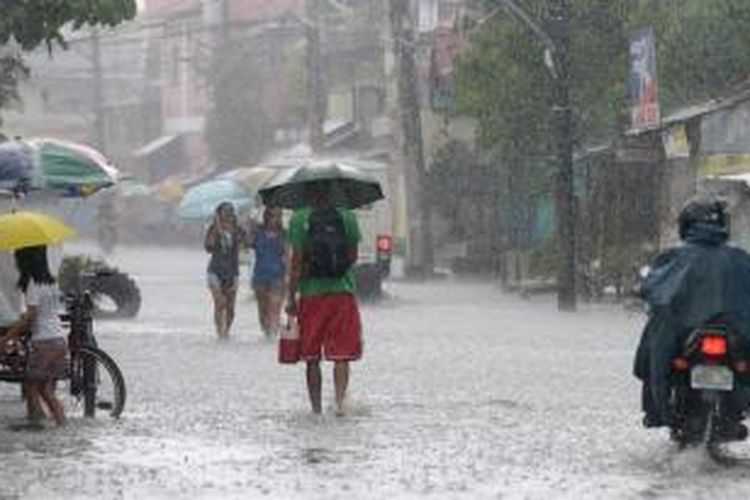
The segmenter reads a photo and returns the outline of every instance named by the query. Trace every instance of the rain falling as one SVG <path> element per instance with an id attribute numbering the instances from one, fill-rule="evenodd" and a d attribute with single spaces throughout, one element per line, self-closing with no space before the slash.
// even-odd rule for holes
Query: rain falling
<path id="1" fill-rule="evenodd" d="M 639 498 L 739 497 L 750 493 L 747 411 L 750 402 L 750 163 L 750 5 L 744 0 L 644 0 L 620 3 L 585 0 L 85 0 L 0 1 L 0 453 L 0 499 L 198 498 L 362 499 Z"/>

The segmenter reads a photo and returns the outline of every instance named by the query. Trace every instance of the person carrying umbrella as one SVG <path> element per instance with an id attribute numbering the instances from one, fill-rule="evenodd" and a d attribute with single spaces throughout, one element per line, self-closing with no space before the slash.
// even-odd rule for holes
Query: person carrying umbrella
<path id="1" fill-rule="evenodd" d="M 300 332 L 300 358 L 306 362 L 306 380 L 312 411 L 316 414 L 321 413 L 322 380 L 320 362 L 323 354 L 327 360 L 334 362 L 333 374 L 337 415 L 343 415 L 345 398 L 349 379 L 349 362 L 360 359 L 362 353 L 361 320 L 354 292 L 354 282 L 351 269 L 357 259 L 360 232 L 356 217 L 352 211 L 334 205 L 332 193 L 335 188 L 335 181 L 314 181 L 304 185 L 309 206 L 296 210 L 290 220 L 289 239 L 292 250 L 287 311 L 290 316 L 297 316 Z"/>
<path id="2" fill-rule="evenodd" d="M 247 244 L 246 233 L 238 224 L 234 206 L 229 202 L 221 202 L 215 210 L 215 215 L 205 234 L 204 243 L 205 250 L 211 255 L 207 270 L 207 281 L 214 303 L 214 320 L 217 336 L 221 339 L 227 339 L 234 319 L 236 295 L 238 287 L 239 265 L 239 250 Z"/>
<path id="3" fill-rule="evenodd" d="M 300 358 L 307 362 L 306 375 L 308 392 L 313 413 L 321 413 L 321 395 L 322 387 L 320 361 L 323 356 L 334 363 L 334 383 L 337 415 L 343 415 L 345 398 L 349 380 L 349 363 L 362 357 L 361 319 L 354 294 L 355 282 L 351 270 L 358 257 L 358 247 L 361 236 L 356 216 L 351 210 L 383 199 L 383 193 L 378 181 L 358 169 L 340 162 L 327 160 L 313 160 L 284 170 L 258 192 L 266 205 L 296 210 L 289 223 L 289 240 L 292 251 L 290 267 L 287 313 L 298 318 Z"/>
<path id="4" fill-rule="evenodd" d="M 74 234 L 73 230 L 58 220 L 48 216 L 32 212 L 15 212 L 0 216 L 0 251 L 13 250 L 19 278 L 17 286 L 24 296 L 26 309 L 19 320 L 9 325 L 5 334 L 0 339 L 0 350 L 5 353 L 24 336 L 29 334 L 29 355 L 24 384 L 28 418 L 32 424 L 45 416 L 41 403 L 46 405 L 58 426 L 66 423 L 64 408 L 55 394 L 54 382 L 67 375 L 68 362 L 66 338 L 59 317 L 59 289 L 49 266 L 47 248 Z"/>
<path id="5" fill-rule="evenodd" d="M 7 332 L 0 340 L 4 352 L 11 345 L 20 341 L 26 334 L 30 335 L 30 352 L 24 385 L 28 417 L 32 424 L 46 416 L 40 402 L 44 402 L 58 426 L 64 425 L 66 421 L 64 408 L 55 394 L 54 381 L 65 377 L 67 369 L 67 344 L 59 317 L 59 292 L 55 279 L 50 272 L 47 260 L 46 245 L 21 248 L 15 251 L 16 266 L 20 276 L 17 285 L 25 297 L 26 310 L 21 319 L 9 327 Z"/>

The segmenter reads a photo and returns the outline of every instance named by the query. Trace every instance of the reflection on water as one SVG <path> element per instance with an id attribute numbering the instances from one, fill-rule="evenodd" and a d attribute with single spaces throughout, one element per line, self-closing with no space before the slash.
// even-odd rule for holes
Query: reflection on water
<path id="1" fill-rule="evenodd" d="M 303 462 L 309 464 L 333 463 L 339 461 L 341 457 L 337 457 L 335 453 L 330 450 L 323 448 L 304 448 L 301 454 Z"/>

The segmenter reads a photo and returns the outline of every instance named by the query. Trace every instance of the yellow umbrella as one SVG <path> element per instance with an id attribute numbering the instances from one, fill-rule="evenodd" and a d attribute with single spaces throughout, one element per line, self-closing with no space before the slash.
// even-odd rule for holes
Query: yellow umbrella
<path id="1" fill-rule="evenodd" d="M 7 251 L 31 246 L 56 244 L 73 235 L 75 231 L 58 219 L 41 213 L 25 211 L 20 211 L 0 216 L 0 251 Z"/>

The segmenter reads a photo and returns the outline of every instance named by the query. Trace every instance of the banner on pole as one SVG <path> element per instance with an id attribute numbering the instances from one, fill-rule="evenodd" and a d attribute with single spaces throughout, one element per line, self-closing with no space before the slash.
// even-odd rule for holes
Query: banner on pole
<path id="1" fill-rule="evenodd" d="M 631 115 L 631 127 L 636 130 L 650 128 L 658 126 L 660 122 L 660 114 L 657 91 L 656 66 L 656 57 L 653 31 L 650 27 L 638 31 L 630 38 L 630 69 L 629 80 Z"/>

